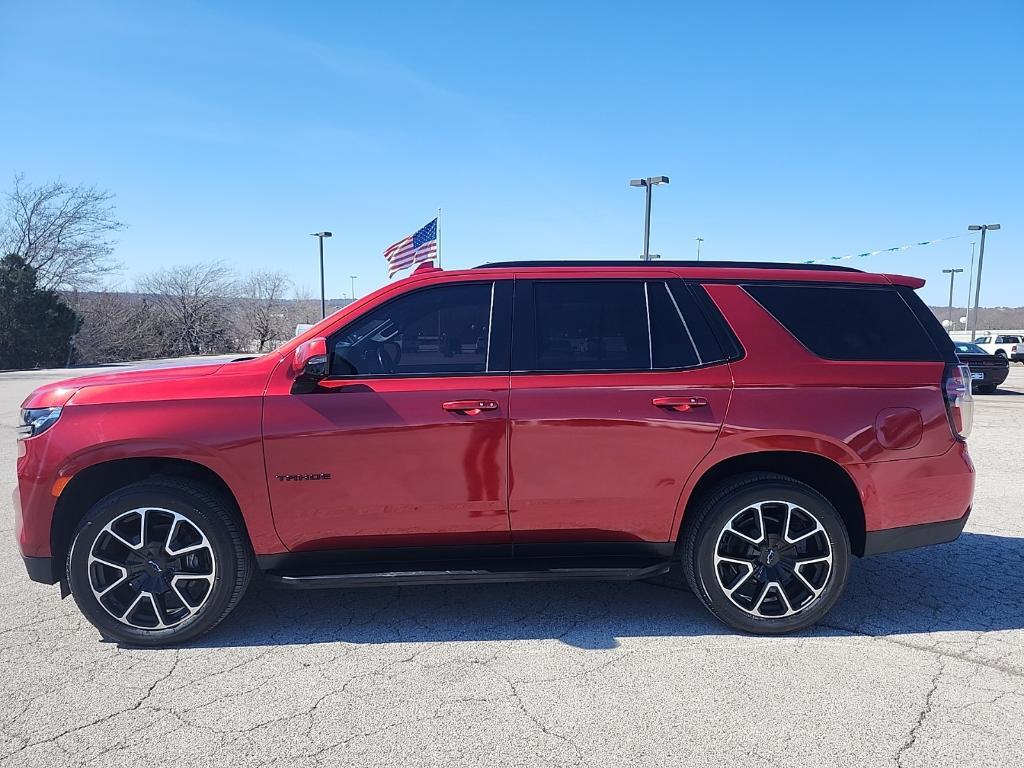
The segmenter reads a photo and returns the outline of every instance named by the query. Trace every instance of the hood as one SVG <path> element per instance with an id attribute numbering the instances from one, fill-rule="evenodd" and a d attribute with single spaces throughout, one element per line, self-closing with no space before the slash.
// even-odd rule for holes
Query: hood
<path id="1" fill-rule="evenodd" d="M 63 406 L 80 390 L 91 387 L 118 385 L 132 385 L 206 376 L 215 373 L 233 358 L 224 358 L 183 361 L 158 361 L 137 366 L 100 372 L 68 379 L 45 385 L 32 392 L 22 404 L 22 408 L 30 408 Z"/>

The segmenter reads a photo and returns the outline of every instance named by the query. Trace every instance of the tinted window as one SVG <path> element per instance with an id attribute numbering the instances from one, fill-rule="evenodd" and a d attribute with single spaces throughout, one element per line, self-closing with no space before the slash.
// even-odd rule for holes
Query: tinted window
<path id="1" fill-rule="evenodd" d="M 644 290 L 644 284 L 639 281 L 617 281 L 604 280 L 588 282 L 564 281 L 534 282 L 535 316 L 534 330 L 535 362 L 531 369 L 541 371 L 650 369 L 651 361 Z"/>
<path id="2" fill-rule="evenodd" d="M 980 337 L 976 339 L 976 343 L 981 344 L 986 344 L 990 342 L 989 337 Z"/>
<path id="3" fill-rule="evenodd" d="M 880 360 L 929 361 L 942 359 L 928 334 L 910 308 L 896 290 L 880 288 L 841 287 L 821 285 L 747 285 L 745 289 L 802 343 L 817 356 L 834 360 Z"/>
<path id="4" fill-rule="evenodd" d="M 481 373 L 487 370 L 489 329 L 492 293 L 492 283 L 443 285 L 416 291 L 389 302 L 354 321 L 331 339 L 332 360 L 331 375 L 360 376 Z"/>
<path id="5" fill-rule="evenodd" d="M 674 297 L 669 291 L 668 285 L 663 282 L 647 282 L 649 312 L 651 328 L 651 347 L 654 369 L 662 369 L 688 367 L 700 364 L 700 360 L 696 351 L 689 331 Z"/>
<path id="6" fill-rule="evenodd" d="M 988 354 L 983 350 L 977 344 L 964 342 L 956 342 L 955 346 L 957 354 Z"/>
<path id="7" fill-rule="evenodd" d="M 737 338 L 717 307 L 708 295 L 704 286 L 694 283 L 685 284 L 679 280 L 669 281 L 670 289 L 686 321 L 687 327 L 696 345 L 702 364 L 739 359 L 743 356 L 743 351 Z"/>

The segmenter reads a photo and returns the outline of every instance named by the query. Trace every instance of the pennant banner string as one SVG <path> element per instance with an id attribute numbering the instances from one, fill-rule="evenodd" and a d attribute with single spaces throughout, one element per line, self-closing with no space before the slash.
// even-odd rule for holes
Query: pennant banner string
<path id="1" fill-rule="evenodd" d="M 849 254 L 841 256 L 836 256 L 825 259 L 808 260 L 800 262 L 805 264 L 824 263 L 869 257 L 885 253 L 905 251 L 916 247 L 927 246 L 963 237 L 964 236 L 959 234 L 940 238 L 918 242 L 872 251 L 854 254 Z"/>

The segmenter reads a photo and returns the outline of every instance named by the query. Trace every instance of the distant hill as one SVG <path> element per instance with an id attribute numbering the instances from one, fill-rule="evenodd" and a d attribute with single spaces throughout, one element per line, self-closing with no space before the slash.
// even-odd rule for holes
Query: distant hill
<path id="1" fill-rule="evenodd" d="M 1011 308 L 1007 307 L 979 307 L 978 330 L 1001 330 L 1024 329 L 1024 307 Z M 956 329 L 962 328 L 958 318 L 968 315 L 967 310 L 962 307 L 953 307 L 952 320 Z M 945 321 L 949 316 L 948 308 L 944 306 L 931 306 L 930 308 L 937 318 Z"/>

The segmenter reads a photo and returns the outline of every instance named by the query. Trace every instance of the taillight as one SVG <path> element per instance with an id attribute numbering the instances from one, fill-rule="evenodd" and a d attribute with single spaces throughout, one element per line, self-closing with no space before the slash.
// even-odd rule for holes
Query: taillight
<path id="1" fill-rule="evenodd" d="M 972 429 L 974 404 L 971 388 L 971 380 L 969 368 L 965 365 L 947 365 L 944 374 L 943 388 L 948 418 L 953 436 L 958 439 L 965 440 L 969 435 Z"/>

